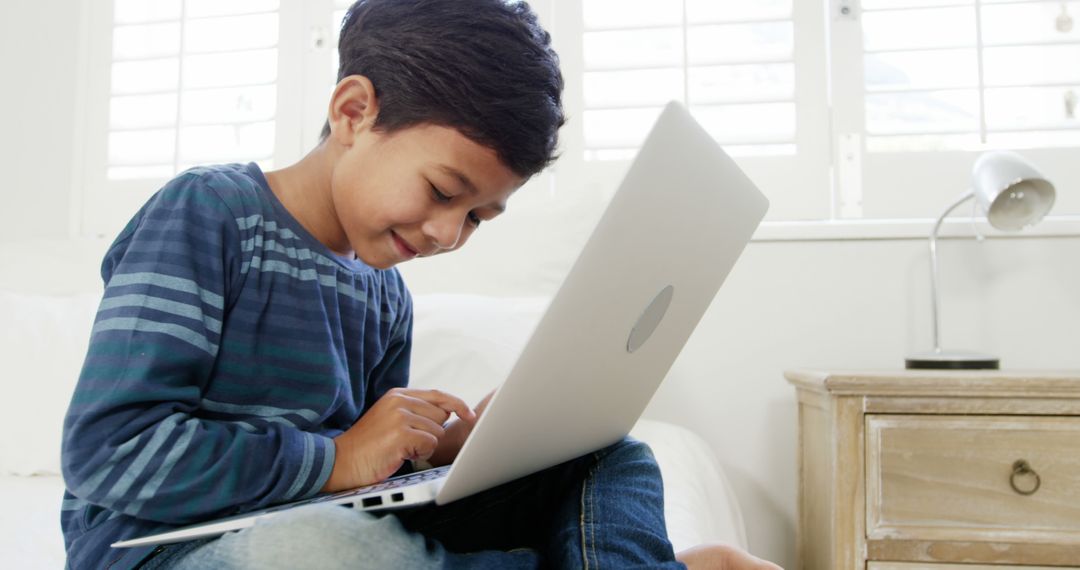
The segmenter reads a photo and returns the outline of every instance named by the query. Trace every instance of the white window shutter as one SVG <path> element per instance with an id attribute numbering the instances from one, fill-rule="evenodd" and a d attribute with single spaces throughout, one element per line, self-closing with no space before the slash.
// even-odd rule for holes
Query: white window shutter
<path id="1" fill-rule="evenodd" d="M 936 216 L 947 201 L 966 188 L 971 166 L 978 153 L 991 149 L 1014 149 L 1031 159 L 1058 185 L 1059 193 L 1052 217 L 1080 213 L 1080 197 L 1066 189 L 1080 185 L 1080 177 L 1073 166 L 1080 147 L 1080 113 L 1074 101 L 1080 92 L 1080 30 L 1071 20 L 1080 16 L 1080 2 L 1033 0 L 861 0 L 861 45 L 842 46 L 862 53 L 864 77 L 861 91 L 835 89 L 837 110 L 856 97 L 864 104 L 864 215 L 869 218 L 928 218 Z"/>
<path id="2" fill-rule="evenodd" d="M 83 235 L 113 236 L 148 197 L 176 174 L 195 165 L 255 161 L 267 169 L 296 160 L 301 156 L 300 113 L 278 112 L 284 108 L 300 108 L 302 97 L 280 80 L 284 77 L 300 78 L 304 70 L 301 24 L 308 15 L 305 4 L 275 0 L 110 0 L 97 9 L 87 11 L 84 98 L 80 101 L 79 152 L 83 175 L 73 203 L 73 223 Z"/>
<path id="3" fill-rule="evenodd" d="M 586 159 L 625 159 L 633 155 L 664 104 L 672 99 L 685 103 L 711 134 L 733 154 L 750 155 L 795 154 L 797 124 L 792 0 L 747 2 L 728 0 L 635 1 L 618 0 L 583 0 L 584 110 L 583 116 Z"/>
<path id="4" fill-rule="evenodd" d="M 204 0 L 115 0 L 114 7 L 106 176 L 108 180 L 169 177 L 193 165 L 254 160 L 268 166 L 273 163 L 277 101 L 279 15 L 277 0 L 216 1 Z"/>
<path id="5" fill-rule="evenodd" d="M 1076 98 L 1080 84 L 1080 27 L 1068 24 L 1070 7 L 1080 18 L 1080 2 L 961 0 L 942 2 L 902 0 L 863 0 L 863 25 L 866 102 L 866 131 L 868 150 L 961 150 L 987 147 L 1020 149 L 1080 146 L 1080 113 L 1070 101 Z"/>

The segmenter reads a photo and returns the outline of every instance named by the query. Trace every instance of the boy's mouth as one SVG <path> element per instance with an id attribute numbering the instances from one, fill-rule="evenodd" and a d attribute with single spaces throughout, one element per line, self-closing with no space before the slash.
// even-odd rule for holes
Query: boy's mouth
<path id="1" fill-rule="evenodd" d="M 411 259 L 417 256 L 419 252 L 394 232 L 392 230 L 391 235 L 396 246 L 400 254 L 407 259 Z"/>

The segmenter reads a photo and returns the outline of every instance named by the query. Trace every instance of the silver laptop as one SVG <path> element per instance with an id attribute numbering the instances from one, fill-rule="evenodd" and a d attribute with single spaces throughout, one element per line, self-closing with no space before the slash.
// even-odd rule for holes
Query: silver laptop
<path id="1" fill-rule="evenodd" d="M 768 200 L 679 103 L 672 102 L 664 109 L 594 231 L 512 369 L 451 466 L 406 475 L 366 487 L 321 496 L 114 544 L 118 548 L 177 542 L 239 530 L 287 510 L 313 504 L 330 503 L 366 510 L 396 509 L 430 503 L 446 504 L 613 444 L 629 433 L 717 292 L 767 210 Z"/>

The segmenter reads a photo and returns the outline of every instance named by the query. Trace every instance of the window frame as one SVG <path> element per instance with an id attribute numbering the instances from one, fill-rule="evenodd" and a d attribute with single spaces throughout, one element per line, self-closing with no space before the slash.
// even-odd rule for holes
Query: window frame
<path id="1" fill-rule="evenodd" d="M 848 70 L 843 74 L 834 73 L 830 76 L 832 141 L 835 150 L 835 225 L 850 228 L 844 232 L 865 233 L 867 237 L 879 236 L 900 238 L 911 234 L 901 228 L 932 222 L 952 201 L 954 197 L 967 190 L 972 166 L 982 150 L 972 151 L 957 150 L 909 152 L 868 151 L 865 140 L 865 88 L 863 73 L 863 38 L 859 0 L 828 0 L 830 11 L 829 51 L 831 68 Z M 1057 203 L 1049 215 L 1036 226 L 1016 235 L 1080 235 L 1080 196 L 1074 198 L 1066 193 L 1069 187 L 1080 188 L 1080 173 L 1070 176 L 1069 157 L 1080 155 L 1080 147 L 1019 149 L 1019 153 L 1040 167 L 1056 185 Z M 954 224 L 964 236 L 963 227 L 970 227 L 971 210 L 961 209 L 945 225 Z M 987 236 L 1009 235 L 985 225 Z M 807 234 L 813 235 L 821 224 L 807 224 Z M 887 211 L 889 215 L 873 216 L 878 211 Z"/>
<path id="2" fill-rule="evenodd" d="M 814 192 L 790 192 L 781 197 L 774 193 L 770 197 L 772 204 L 766 220 L 791 218 L 809 213 L 810 219 L 824 219 L 831 215 L 830 171 L 828 167 L 831 150 L 828 145 L 814 144 L 816 133 L 828 132 L 826 65 L 824 50 L 806 49 L 815 45 L 824 46 L 823 3 L 792 0 L 792 19 L 796 22 L 823 23 L 803 26 L 795 24 L 793 58 L 796 70 L 807 70 L 795 83 L 796 131 L 795 137 L 796 154 L 776 156 L 738 156 L 735 161 L 762 187 L 775 188 L 796 186 L 814 188 Z M 554 168 L 557 180 L 572 180 L 574 189 L 563 194 L 599 192 L 606 199 L 615 189 L 629 165 L 629 160 L 586 160 L 583 123 L 584 99 L 584 18 L 580 3 L 553 3 L 549 15 L 554 48 L 559 53 L 565 82 L 563 101 L 568 120 L 561 132 L 560 159 Z"/>
<path id="3" fill-rule="evenodd" d="M 83 51 L 80 58 L 81 77 L 77 78 L 76 142 L 74 171 L 76 175 L 70 217 L 71 235 L 102 238 L 115 236 L 150 196 L 168 182 L 171 177 L 164 177 L 111 180 L 107 178 L 109 117 L 111 90 L 112 47 L 114 3 L 106 0 L 92 10 L 82 10 Z M 277 79 L 275 83 L 278 111 L 275 116 L 274 164 L 282 165 L 294 162 L 304 154 L 302 114 L 297 112 L 281 112 L 281 109 L 299 109 L 304 107 L 306 94 L 287 87 L 296 84 L 288 79 L 302 77 L 307 66 L 303 33 L 307 28 L 304 23 L 310 19 L 313 4 L 281 0 L 277 13 L 279 22 Z"/>
<path id="4" fill-rule="evenodd" d="M 891 194 L 897 200 L 914 192 L 943 209 L 966 187 L 966 178 L 977 152 L 906 153 L 899 158 L 864 151 L 863 132 L 862 36 L 858 20 L 858 0 L 792 0 L 795 37 L 797 152 L 794 156 L 741 156 L 736 161 L 763 186 L 796 188 L 783 196 L 773 195 L 770 215 L 755 234 L 756 241 L 925 238 L 937 212 L 863 218 L 865 184 L 892 184 Z M 81 10 L 80 30 L 85 48 L 79 54 L 73 180 L 69 225 L 71 235 L 113 237 L 136 210 L 169 179 L 106 180 L 108 116 L 112 51 L 113 3 L 105 2 L 94 10 Z M 334 0 L 281 0 L 279 7 L 277 106 L 274 164 L 281 166 L 297 161 L 317 143 L 326 112 L 325 85 L 334 83 L 330 64 Z M 565 80 L 564 103 L 568 120 L 561 133 L 560 160 L 536 180 L 551 199 L 592 203 L 610 198 L 630 161 L 585 161 L 582 115 L 584 108 L 583 18 L 580 4 L 547 0 L 530 1 L 560 55 Z M 1051 212 L 1051 216 L 1018 236 L 1080 236 L 1080 214 Z M 971 235 L 970 213 L 964 210 L 943 224 L 943 235 Z M 1039 149 L 1020 151 L 1040 165 L 1046 153 L 1056 162 L 1074 149 Z M 867 181 L 865 162 L 893 161 Z M 1004 235 L 980 221 L 983 232 L 990 237 Z M 1058 182 L 1059 197 L 1073 181 Z M 850 73 L 829 73 L 840 66 Z M 931 176 L 943 168 L 949 175 Z"/>
<path id="5" fill-rule="evenodd" d="M 912 153 L 866 152 L 864 129 L 865 118 L 861 14 L 858 0 L 820 0 L 812 3 L 794 0 L 797 133 L 798 157 L 809 162 L 820 161 L 826 173 L 820 178 L 792 174 L 807 171 L 784 163 L 783 157 L 735 157 L 740 166 L 763 187 L 786 186 L 811 190 L 809 196 L 789 193 L 781 197 L 771 194 L 772 210 L 753 238 L 759 241 L 875 239 L 909 239 L 926 237 L 935 219 L 966 186 L 972 163 L 981 151 L 947 151 Z M 584 161 L 584 135 L 579 118 L 583 109 L 583 21 L 580 7 L 574 5 L 554 14 L 552 29 L 555 46 L 561 57 L 567 86 L 563 101 L 570 119 L 562 132 L 562 156 L 555 168 L 560 175 L 574 181 L 577 191 L 611 193 L 630 161 Z M 985 236 L 1059 236 L 1080 235 L 1080 207 L 1077 213 L 1054 211 L 1036 226 L 1018 234 L 1004 234 L 983 221 L 974 223 Z M 1019 151 L 1036 164 L 1061 164 L 1073 149 L 1026 149 Z M 974 231 L 968 210 L 957 213 L 943 224 L 942 235 L 966 236 Z M 895 214 L 877 217 L 863 217 L 869 198 L 871 211 L 882 196 Z M 1068 178 L 1054 177 L 1060 198 L 1066 187 L 1080 187 Z M 864 192 L 867 180 L 879 190 L 869 195 Z M 931 204 L 930 211 L 911 207 L 911 203 Z M 814 144 L 824 138 L 827 144 Z"/>

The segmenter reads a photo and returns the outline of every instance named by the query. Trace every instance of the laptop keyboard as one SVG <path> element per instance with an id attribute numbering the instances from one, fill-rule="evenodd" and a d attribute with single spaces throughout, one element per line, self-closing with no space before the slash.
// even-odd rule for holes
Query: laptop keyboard
<path id="1" fill-rule="evenodd" d="M 310 502 L 317 502 L 373 493 L 416 484 L 445 477 L 450 465 L 440 467 L 394 477 L 377 484 L 367 486 L 313 498 Z"/>
<path id="2" fill-rule="evenodd" d="M 357 489 L 357 494 L 374 492 L 401 487 L 444 477 L 449 469 L 449 465 L 404 475 L 388 479 L 381 483 L 367 487 Z"/>

